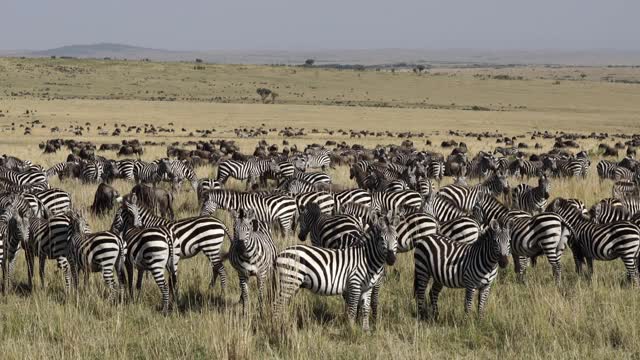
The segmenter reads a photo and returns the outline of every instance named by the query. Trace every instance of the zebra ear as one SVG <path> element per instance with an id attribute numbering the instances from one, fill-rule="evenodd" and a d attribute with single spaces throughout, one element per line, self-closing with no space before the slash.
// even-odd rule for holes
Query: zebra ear
<path id="1" fill-rule="evenodd" d="M 129 200 L 130 203 L 136 204 L 138 203 L 138 199 L 136 194 L 134 193 L 132 193 Z"/>
<path id="2" fill-rule="evenodd" d="M 489 224 L 490 228 L 494 231 L 498 231 L 500 230 L 500 226 L 497 220 L 496 219 L 492 219 Z"/>

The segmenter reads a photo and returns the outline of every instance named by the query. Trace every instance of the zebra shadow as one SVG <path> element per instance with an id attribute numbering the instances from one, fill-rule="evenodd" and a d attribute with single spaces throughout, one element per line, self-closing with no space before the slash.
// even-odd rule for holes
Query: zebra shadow
<path id="1" fill-rule="evenodd" d="M 185 291 L 181 291 L 178 298 L 173 305 L 174 311 L 181 313 L 196 312 L 200 312 L 204 309 L 211 311 L 216 311 L 219 313 L 224 313 L 227 308 L 231 305 L 225 300 L 224 296 L 207 292 L 203 292 L 198 289 L 193 288 L 189 288 Z"/>
<path id="2" fill-rule="evenodd" d="M 321 325 L 325 325 L 329 323 L 333 322 L 337 319 L 339 314 L 336 313 L 334 309 L 330 309 L 329 305 L 325 302 L 318 301 L 313 303 L 308 311 L 300 310 L 296 312 L 296 323 L 298 329 L 303 329 L 307 325 L 309 321 L 314 322 Z"/>

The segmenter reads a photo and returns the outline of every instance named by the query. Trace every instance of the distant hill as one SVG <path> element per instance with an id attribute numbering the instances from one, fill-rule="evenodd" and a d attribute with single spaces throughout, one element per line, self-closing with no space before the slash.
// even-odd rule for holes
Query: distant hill
<path id="1" fill-rule="evenodd" d="M 87 45 L 71 45 L 47 50 L 37 51 L 16 50 L 0 52 L 0 56 L 16 56 L 37 57 L 64 56 L 80 58 L 96 58 L 129 59 L 133 60 L 148 59 L 156 61 L 193 61 L 197 58 L 209 63 L 234 64 L 283 64 L 290 65 L 303 64 L 306 59 L 315 59 L 316 65 L 339 64 L 360 64 L 369 66 L 407 63 L 408 64 L 464 65 L 540 65 L 544 64 L 593 66 L 600 65 L 640 65 L 640 51 L 595 50 L 575 51 L 553 50 L 495 50 L 459 49 L 441 50 L 419 49 L 379 49 L 345 50 L 294 51 L 270 50 L 226 50 L 204 51 L 178 51 L 148 48 L 114 43 L 100 43 Z"/>

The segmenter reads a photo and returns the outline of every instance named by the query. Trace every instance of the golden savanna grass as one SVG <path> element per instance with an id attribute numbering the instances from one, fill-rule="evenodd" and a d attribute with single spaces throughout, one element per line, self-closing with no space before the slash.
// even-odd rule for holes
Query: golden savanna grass
<path id="1" fill-rule="evenodd" d="M 43 155 L 36 144 L 52 137 L 86 139 L 99 143 L 113 143 L 128 138 L 166 142 L 235 137 L 232 128 L 264 125 L 268 128 L 302 127 L 308 135 L 287 140 L 299 146 L 331 140 L 367 145 L 398 143 L 403 139 L 387 137 L 352 138 L 324 133 L 324 129 L 358 129 L 424 132 L 426 138 L 412 138 L 418 149 L 439 150 L 440 141 L 451 139 L 467 142 L 472 152 L 495 148 L 495 139 L 451 136 L 447 130 L 500 132 L 510 136 L 526 135 L 518 140 L 532 145 L 539 141 L 547 151 L 554 143 L 550 140 L 530 140 L 527 133 L 535 130 L 622 133 L 637 132 L 640 116 L 640 93 L 638 85 L 605 82 L 603 76 L 638 79 L 640 70 L 628 68 L 581 68 L 433 69 L 429 75 L 369 70 L 362 72 L 280 67 L 207 65 L 205 70 L 193 70 L 193 64 L 58 60 L 0 59 L 0 111 L 0 152 L 32 160 L 47 167 L 65 159 L 66 151 Z M 78 296 L 64 296 L 61 273 L 48 261 L 46 289 L 25 290 L 26 272 L 21 254 L 16 272 L 17 289 L 0 301 L 0 346 L 3 358 L 332 358 L 514 358 L 636 358 L 640 356 L 638 290 L 622 285 L 625 271 L 620 261 L 598 263 L 592 282 L 576 276 L 570 252 L 563 259 L 563 282 L 559 289 L 554 286 L 549 265 L 543 260 L 527 273 L 527 285 L 516 284 L 512 266 L 501 272 L 492 290 L 485 319 L 463 317 L 463 291 L 446 289 L 440 297 L 441 317 L 435 324 L 417 321 L 412 293 L 413 261 L 411 254 L 401 254 L 383 286 L 378 327 L 369 334 L 347 325 L 342 298 L 316 297 L 302 290 L 287 310 L 286 336 L 278 337 L 268 315 L 241 317 L 237 276 L 231 266 L 227 265 L 229 284 L 224 295 L 219 287 L 208 289 L 210 270 L 203 256 L 180 262 L 180 300 L 167 318 L 156 311 L 161 297 L 151 278 L 145 281 L 141 302 L 113 306 L 107 302 L 100 275 L 92 275 L 89 289 L 80 289 Z M 611 182 L 600 182 L 595 172 L 598 141 L 581 139 L 579 143 L 593 154 L 591 175 L 585 180 L 554 180 L 552 196 L 579 197 L 589 204 L 610 194 Z M 112 131 L 114 123 L 130 125 L 152 124 L 166 127 L 173 121 L 176 133 L 151 136 L 126 132 L 122 137 L 98 136 L 98 124 Z M 84 208 L 90 206 L 96 186 L 52 179 L 51 183 L 72 193 L 75 207 Z M 174 205 L 179 218 L 198 213 L 194 192 L 186 190 L 179 194 Z M 280 93 L 276 104 L 258 104 L 255 87 L 268 87 Z M 348 167 L 329 171 L 338 187 L 356 186 L 348 177 Z M 147 146 L 143 158 L 149 160 L 165 156 L 166 146 Z M 88 219 L 93 231 L 109 228 L 111 216 Z M 244 152 L 251 152 L 260 138 L 236 139 Z M 485 80 L 476 74 L 523 76 L 523 80 Z M 24 136 L 20 125 L 38 119 L 46 128 L 35 125 L 32 135 Z M 66 131 L 70 125 L 84 125 L 92 123 L 79 138 Z M 198 168 L 198 176 L 214 176 L 215 167 Z M 113 185 L 124 194 L 132 184 L 118 180 Z M 273 131 L 263 139 L 280 145 L 282 139 Z M 202 139 L 196 129 L 217 129 L 213 135 Z M 298 240 L 277 237 L 279 248 Z M 469 111 L 475 105 L 493 111 Z M 255 289 L 252 285 L 250 295 L 255 309 Z M 62 132 L 52 134 L 49 128 L 57 126 Z M 240 182 L 231 182 L 231 187 L 244 188 Z M 115 152 L 104 152 L 104 156 L 116 158 Z M 229 216 L 218 214 L 230 226 Z M 424 145 L 427 137 L 434 146 Z"/>

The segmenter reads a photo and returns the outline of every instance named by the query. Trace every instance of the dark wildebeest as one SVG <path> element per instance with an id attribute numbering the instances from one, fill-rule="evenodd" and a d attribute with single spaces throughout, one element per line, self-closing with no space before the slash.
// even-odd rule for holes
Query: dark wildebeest
<path id="1" fill-rule="evenodd" d="M 163 189 L 144 184 L 138 184 L 132 188 L 131 193 L 136 195 L 139 204 L 143 205 L 152 210 L 158 215 L 159 212 L 160 216 L 174 220 L 173 201 L 173 194 Z"/>
<path id="2" fill-rule="evenodd" d="M 120 202 L 122 198 L 116 189 L 109 185 L 105 183 L 101 183 L 98 187 L 95 194 L 93 203 L 91 206 L 91 212 L 96 215 L 101 215 L 109 211 L 114 208 L 115 202 Z"/>

